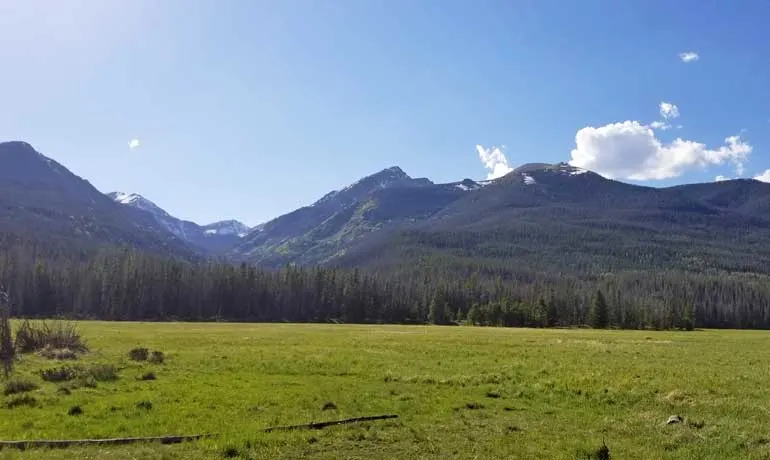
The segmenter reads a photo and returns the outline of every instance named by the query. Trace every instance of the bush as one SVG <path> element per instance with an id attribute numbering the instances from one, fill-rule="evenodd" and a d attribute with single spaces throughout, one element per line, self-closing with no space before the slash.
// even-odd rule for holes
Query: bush
<path id="1" fill-rule="evenodd" d="M 81 406 L 77 405 L 76 406 L 72 406 L 68 411 L 68 415 L 73 416 L 82 415 L 83 413 Z"/>
<path id="2" fill-rule="evenodd" d="M 55 368 L 51 368 L 41 371 L 41 377 L 44 381 L 51 382 L 60 382 L 72 380 L 76 377 L 77 373 L 75 369 L 70 367 L 66 367 Z"/>
<path id="3" fill-rule="evenodd" d="M 165 354 L 161 351 L 153 351 L 149 359 L 150 362 L 154 364 L 160 364 L 164 363 L 165 359 Z"/>
<path id="4" fill-rule="evenodd" d="M 153 406 L 151 402 L 149 401 L 142 401 L 138 403 L 137 404 L 136 406 L 138 409 L 151 410 Z"/>
<path id="5" fill-rule="evenodd" d="M 75 360 L 78 358 L 77 354 L 73 351 L 69 349 L 55 349 L 47 347 L 39 352 L 39 355 L 43 357 L 48 359 L 63 360 Z"/>
<path id="6" fill-rule="evenodd" d="M 240 450 L 236 447 L 232 446 L 228 446 L 222 450 L 222 456 L 225 458 L 235 458 L 240 456 L 241 455 Z"/>
<path id="7" fill-rule="evenodd" d="M 6 407 L 10 409 L 22 406 L 26 406 L 33 407 L 37 405 L 37 401 L 34 397 L 25 394 L 25 395 L 13 398 L 6 402 Z"/>
<path id="8" fill-rule="evenodd" d="M 92 376 L 96 381 L 116 381 L 119 377 L 117 369 L 113 365 L 109 364 L 98 364 L 91 366 L 88 370 L 88 375 Z"/>
<path id="9" fill-rule="evenodd" d="M 83 374 L 79 375 L 75 383 L 72 388 L 74 389 L 83 388 L 97 388 L 97 382 L 93 375 L 87 374 Z"/>
<path id="10" fill-rule="evenodd" d="M 6 383 L 4 391 L 4 395 L 7 396 L 32 391 L 38 388 L 37 384 L 33 382 L 26 380 L 18 379 L 14 379 L 16 380 L 11 380 Z"/>
<path id="11" fill-rule="evenodd" d="M 22 353 L 27 353 L 42 350 L 46 348 L 62 350 L 67 349 L 74 353 L 81 353 L 89 351 L 80 335 L 75 323 L 66 323 L 63 321 L 54 321 L 51 323 L 43 321 L 33 323 L 26 319 L 16 333 L 15 346 L 16 350 Z"/>
<path id="12" fill-rule="evenodd" d="M 129 353 L 129 358 L 134 361 L 146 361 L 149 356 L 149 349 L 142 347 L 132 349 Z"/>

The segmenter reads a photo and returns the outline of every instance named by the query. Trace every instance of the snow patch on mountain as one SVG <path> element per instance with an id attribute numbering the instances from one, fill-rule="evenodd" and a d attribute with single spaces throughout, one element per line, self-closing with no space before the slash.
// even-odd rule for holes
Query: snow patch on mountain
<path id="1" fill-rule="evenodd" d="M 236 220 L 225 220 L 206 225 L 202 227 L 204 234 L 209 235 L 236 235 L 243 238 L 251 229 L 244 224 Z"/>
<path id="2" fill-rule="evenodd" d="M 136 193 L 114 192 L 106 194 L 118 203 L 148 212 L 165 229 L 182 240 L 197 246 L 209 249 L 220 246 L 228 241 L 245 237 L 251 229 L 247 225 L 235 220 L 226 220 L 202 226 L 190 221 L 182 220 L 171 215 L 151 201 Z"/>

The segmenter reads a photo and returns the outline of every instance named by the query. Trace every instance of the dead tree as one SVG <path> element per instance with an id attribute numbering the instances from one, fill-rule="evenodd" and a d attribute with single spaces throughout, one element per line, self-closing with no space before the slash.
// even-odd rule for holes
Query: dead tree
<path id="1" fill-rule="evenodd" d="M 10 320 L 10 313 L 11 305 L 9 295 L 4 291 L 0 290 L 0 361 L 2 361 L 4 374 L 6 378 L 10 375 L 13 369 L 14 359 L 14 350 Z"/>

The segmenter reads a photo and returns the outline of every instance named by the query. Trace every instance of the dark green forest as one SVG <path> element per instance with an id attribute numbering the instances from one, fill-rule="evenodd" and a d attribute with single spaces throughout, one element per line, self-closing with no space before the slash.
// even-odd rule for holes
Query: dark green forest
<path id="1" fill-rule="evenodd" d="M 13 316 L 117 320 L 401 323 L 471 324 L 497 326 L 561 327 L 576 326 L 659 329 L 682 328 L 770 328 L 770 284 L 766 277 L 752 274 L 711 274 L 661 270 L 620 272 L 588 277 L 544 274 L 515 267 L 508 269 L 485 267 L 481 261 L 473 268 L 464 264 L 462 271 L 439 258 L 424 258 L 419 267 L 373 272 L 327 267 L 304 268 L 288 266 L 278 270 L 262 270 L 245 264 L 237 265 L 216 261 L 190 262 L 126 248 L 76 252 L 14 237 L 12 241 L 5 239 L 0 257 L 0 276 L 13 301 Z"/>

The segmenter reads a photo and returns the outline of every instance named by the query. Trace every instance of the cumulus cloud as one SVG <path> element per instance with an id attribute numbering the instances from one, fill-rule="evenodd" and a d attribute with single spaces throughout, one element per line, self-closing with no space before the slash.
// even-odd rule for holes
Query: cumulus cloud
<path id="1" fill-rule="evenodd" d="M 726 176 L 722 175 L 717 175 L 715 179 L 716 182 L 726 181 L 730 180 L 730 178 Z"/>
<path id="2" fill-rule="evenodd" d="M 766 170 L 762 173 L 754 177 L 754 179 L 760 181 L 770 183 L 770 169 Z"/>
<path id="3" fill-rule="evenodd" d="M 509 165 L 507 159 L 500 148 L 494 147 L 487 149 L 480 145 L 476 145 L 476 149 L 479 157 L 484 166 L 488 171 L 487 180 L 497 179 L 507 174 L 513 170 Z"/>
<path id="4" fill-rule="evenodd" d="M 671 125 L 663 121 L 653 121 L 649 126 L 653 129 L 657 129 L 664 130 L 664 131 L 671 128 Z"/>
<path id="5" fill-rule="evenodd" d="M 128 145 L 129 149 L 134 149 L 140 146 L 140 140 L 136 138 L 129 140 Z"/>
<path id="6" fill-rule="evenodd" d="M 627 121 L 619 123 L 614 123 L 599 127 L 586 127 L 579 130 L 575 138 L 576 146 L 571 152 L 571 165 L 592 170 L 609 178 L 637 180 L 662 180 L 679 176 L 689 169 L 714 165 L 731 164 L 741 171 L 753 147 L 738 136 L 726 137 L 724 145 L 714 149 L 707 148 L 705 144 L 694 141 L 678 138 L 667 144 L 658 139 L 652 128 L 637 121 Z"/>
<path id="7" fill-rule="evenodd" d="M 679 58 L 684 62 L 687 63 L 691 62 L 696 61 L 699 59 L 699 55 L 696 53 L 691 51 L 689 52 L 684 52 L 679 54 Z"/>
<path id="8" fill-rule="evenodd" d="M 679 111 L 678 107 L 674 104 L 667 102 L 661 102 L 659 105 L 659 110 L 660 114 L 663 118 L 667 120 L 672 119 L 679 117 Z"/>

